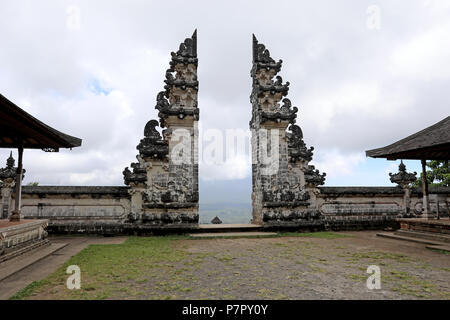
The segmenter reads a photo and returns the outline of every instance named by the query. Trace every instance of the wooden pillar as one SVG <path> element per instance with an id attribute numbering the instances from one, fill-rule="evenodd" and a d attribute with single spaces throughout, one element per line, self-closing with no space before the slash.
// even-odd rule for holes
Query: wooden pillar
<path id="1" fill-rule="evenodd" d="M 10 217 L 10 221 L 20 221 L 21 217 L 20 211 L 21 205 L 21 186 L 22 182 L 23 166 L 23 147 L 19 145 L 18 152 L 18 163 L 16 179 L 15 190 L 15 208 Z"/>
<path id="2" fill-rule="evenodd" d="M 422 179 L 423 199 L 423 217 L 425 218 L 429 218 L 430 211 L 429 202 L 428 187 L 428 183 L 426 175 L 426 160 L 422 158 L 421 162 L 422 166 Z"/>

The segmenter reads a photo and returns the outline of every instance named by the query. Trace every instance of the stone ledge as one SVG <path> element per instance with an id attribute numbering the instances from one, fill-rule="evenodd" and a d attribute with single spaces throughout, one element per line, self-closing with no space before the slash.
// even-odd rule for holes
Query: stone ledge
<path id="1" fill-rule="evenodd" d="M 371 187 L 357 186 L 353 187 L 351 186 L 349 187 L 317 187 L 320 191 L 319 197 L 322 193 L 322 195 L 374 195 L 378 194 L 383 195 L 403 195 L 404 191 L 399 187 Z M 450 187 L 429 187 L 429 194 L 446 194 L 450 195 Z M 422 195 L 422 190 L 419 188 L 413 188 L 411 191 L 411 195 Z"/>
<path id="2" fill-rule="evenodd" d="M 47 233 L 45 229 L 48 225 L 48 220 L 23 220 L 18 223 L 11 222 L 3 220 L 1 224 L 3 228 L 0 228 L 0 261 L 3 261 L 19 254 L 23 253 L 48 242 L 46 239 Z"/>
<path id="3" fill-rule="evenodd" d="M 43 239 L 45 240 L 38 240 L 31 243 L 28 243 L 27 245 L 13 251 L 0 256 L 0 263 L 2 263 L 1 268 L 2 266 L 2 271 L 0 275 L 0 280 L 1 280 L 7 277 L 12 274 L 5 273 L 7 274 L 5 275 L 3 274 L 5 270 L 4 271 L 4 267 L 3 262 L 9 261 L 12 259 L 29 252 L 33 251 L 38 248 L 51 245 L 50 241 L 47 239 Z"/>
<path id="4" fill-rule="evenodd" d="M 22 194 L 106 194 L 121 195 L 128 196 L 128 191 L 131 187 L 123 186 L 22 186 Z"/>

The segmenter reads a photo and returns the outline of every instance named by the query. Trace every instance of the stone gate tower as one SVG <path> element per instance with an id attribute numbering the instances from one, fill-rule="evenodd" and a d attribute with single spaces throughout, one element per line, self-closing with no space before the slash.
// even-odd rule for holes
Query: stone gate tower
<path id="1" fill-rule="evenodd" d="M 301 128 L 295 124 L 298 108 L 291 105 L 291 101 L 286 97 L 289 89 L 289 82 L 283 83 L 281 76 L 277 75 L 281 69 L 282 59 L 277 62 L 272 59 L 268 50 L 253 36 L 253 63 L 251 74 L 253 80 L 252 91 L 250 98 L 252 106 L 252 117 L 250 123 L 250 128 L 252 132 L 252 188 L 253 222 L 267 226 L 287 226 L 314 225 L 314 221 L 319 222 L 319 212 L 317 208 L 316 196 L 319 191 L 317 187 L 325 183 L 325 173 L 321 174 L 313 165 L 309 165 L 313 155 L 313 147 L 307 148 L 304 142 Z"/>
<path id="2" fill-rule="evenodd" d="M 138 162 L 131 164 L 132 171 L 127 167 L 123 172 L 125 184 L 130 186 L 131 204 L 131 211 L 127 218 L 128 223 L 141 224 L 145 227 L 170 227 L 179 228 L 196 226 L 198 222 L 198 136 L 197 132 L 199 116 L 199 111 L 197 103 L 198 88 L 197 71 L 198 64 L 197 53 L 197 32 L 195 31 L 191 38 L 187 38 L 180 46 L 178 51 L 171 54 L 170 68 L 166 71 L 165 90 L 158 93 L 155 107 L 158 111 L 159 123 L 156 119 L 148 121 L 144 130 L 144 137 L 137 146 L 139 153 L 136 158 Z M 161 135 L 155 127 L 164 128 Z"/>

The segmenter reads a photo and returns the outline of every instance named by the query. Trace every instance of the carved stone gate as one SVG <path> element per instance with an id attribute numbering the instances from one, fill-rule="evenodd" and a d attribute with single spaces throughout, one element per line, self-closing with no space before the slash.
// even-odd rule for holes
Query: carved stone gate
<path id="1" fill-rule="evenodd" d="M 252 106 L 252 117 L 250 123 L 250 127 L 252 131 L 252 212 L 253 222 L 270 226 L 294 226 L 306 223 L 310 225 L 319 220 L 316 196 L 319 192 L 318 186 L 324 184 L 325 178 L 325 173 L 321 174 L 309 163 L 312 159 L 313 153 L 313 147 L 307 148 L 304 142 L 301 128 L 295 124 L 297 116 L 298 108 L 291 105 L 291 101 L 286 97 L 289 89 L 289 82 L 283 83 L 282 77 L 277 74 L 281 71 L 282 60 L 276 61 L 270 56 L 270 52 L 253 36 L 253 65 L 251 71 L 251 76 L 253 81 L 250 99 Z"/>
<path id="2" fill-rule="evenodd" d="M 131 196 L 131 209 L 126 222 L 148 226 L 163 226 L 180 228 L 188 228 L 195 227 L 198 223 L 198 142 L 197 125 L 199 118 L 199 109 L 197 103 L 198 88 L 197 71 L 198 62 L 197 55 L 197 32 L 195 31 L 191 38 L 187 38 L 180 46 L 178 51 L 171 54 L 170 68 L 166 71 L 165 90 L 158 93 L 155 107 L 158 111 L 159 122 L 155 120 L 149 120 L 144 129 L 144 137 L 137 146 L 138 151 L 137 162 L 131 164 L 132 171 L 127 167 L 123 172 L 125 184 L 130 186 L 129 192 Z M 164 128 L 161 135 L 155 127 Z"/>

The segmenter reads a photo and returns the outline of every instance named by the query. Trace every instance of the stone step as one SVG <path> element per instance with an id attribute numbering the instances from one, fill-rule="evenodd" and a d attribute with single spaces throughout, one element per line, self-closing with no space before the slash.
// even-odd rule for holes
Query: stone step
<path id="1" fill-rule="evenodd" d="M 197 233 L 214 233 L 218 232 L 222 233 L 229 232 L 243 232 L 262 231 L 263 229 L 264 228 L 260 225 L 252 224 L 200 224 L 198 228 L 194 230 L 192 230 L 192 232 Z"/>
<path id="2" fill-rule="evenodd" d="M 409 237 L 426 239 L 434 241 L 445 242 L 450 243 L 450 235 L 439 233 L 418 231 L 404 230 L 397 230 L 394 234 L 401 236 Z"/>
<path id="3" fill-rule="evenodd" d="M 429 245 L 434 245 L 443 246 L 447 245 L 446 243 L 420 238 L 403 236 L 397 235 L 394 233 L 377 233 L 377 236 L 388 238 L 392 239 L 401 240 L 419 243 Z"/>
<path id="4" fill-rule="evenodd" d="M 439 250 L 443 251 L 450 252 L 450 245 L 427 245 L 426 248 L 430 249 Z"/>
<path id="5" fill-rule="evenodd" d="M 0 263 L 0 281 L 14 274 L 35 263 L 50 255 L 64 247 L 67 246 L 67 243 L 50 243 L 52 244 L 43 247 L 34 249 L 25 253 L 21 255 Z"/>
<path id="6" fill-rule="evenodd" d="M 198 233 L 190 234 L 188 235 L 192 238 L 238 238 L 267 237 L 272 237 L 277 236 L 277 233 L 273 232 L 214 232 L 212 233 Z"/>

